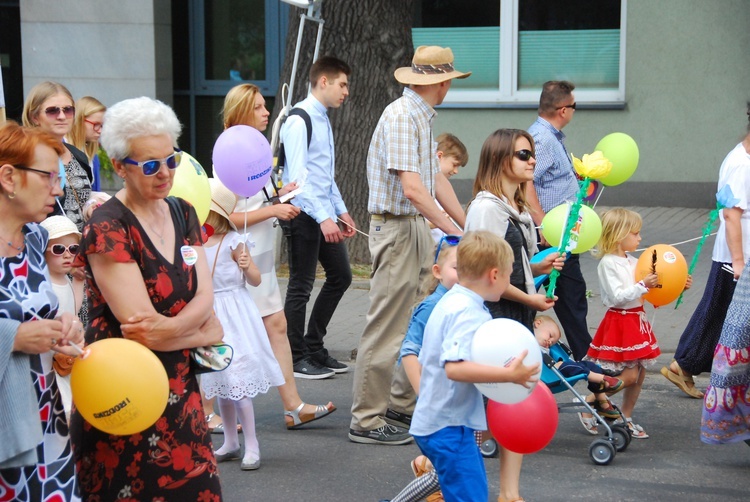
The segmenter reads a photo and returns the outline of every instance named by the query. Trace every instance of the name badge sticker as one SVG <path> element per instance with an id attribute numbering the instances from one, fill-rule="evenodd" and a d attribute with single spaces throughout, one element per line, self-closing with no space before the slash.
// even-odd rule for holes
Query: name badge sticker
<path id="1" fill-rule="evenodd" d="M 189 246 L 186 245 L 181 247 L 180 251 L 184 261 L 188 266 L 193 266 L 197 262 L 198 256 L 196 250 Z"/>

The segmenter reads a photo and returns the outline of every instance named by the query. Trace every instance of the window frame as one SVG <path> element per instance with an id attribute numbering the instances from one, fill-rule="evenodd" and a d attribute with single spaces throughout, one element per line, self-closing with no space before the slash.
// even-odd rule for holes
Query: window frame
<path id="1" fill-rule="evenodd" d="M 497 90 L 477 90 L 451 89 L 447 94 L 442 106 L 448 108 L 482 108 L 491 107 L 514 108 L 537 108 L 541 89 L 518 89 L 518 71 L 519 31 L 518 26 L 519 0 L 500 0 L 500 47 L 499 86 Z M 627 10 L 627 0 L 621 0 L 620 21 L 620 43 L 618 88 L 600 90 L 581 88 L 575 90 L 576 101 L 585 107 L 598 108 L 623 108 L 625 101 Z M 503 24 L 502 19 L 512 19 L 509 28 Z M 461 67 L 460 61 L 457 61 L 457 68 L 464 71 L 470 70 Z"/>

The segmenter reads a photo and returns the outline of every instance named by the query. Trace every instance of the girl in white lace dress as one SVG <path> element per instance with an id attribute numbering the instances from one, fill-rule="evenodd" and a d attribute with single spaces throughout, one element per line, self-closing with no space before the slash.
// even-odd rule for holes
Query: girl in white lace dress
<path id="1" fill-rule="evenodd" d="M 235 424 L 238 417 L 244 434 L 245 451 L 241 463 L 241 470 L 254 470 L 260 467 L 259 446 L 255 432 L 255 423 L 252 397 L 259 393 L 266 393 L 270 387 L 284 384 L 284 378 L 271 348 L 260 314 L 244 282 L 257 286 L 260 282 L 260 273 L 250 256 L 249 234 L 242 236 L 227 217 L 235 210 L 236 196 L 215 180 L 210 180 L 212 195 L 211 210 L 205 224 L 212 226 L 214 232 L 204 247 L 212 273 L 214 292 L 214 310 L 224 329 L 224 341 L 233 347 L 234 355 L 231 364 L 223 371 L 203 374 L 201 384 L 207 399 L 217 395 L 219 407 L 224 423 Z M 238 433 L 236 427 L 227 427 L 224 434 L 225 442 L 215 453 L 218 463 L 241 458 Z"/>

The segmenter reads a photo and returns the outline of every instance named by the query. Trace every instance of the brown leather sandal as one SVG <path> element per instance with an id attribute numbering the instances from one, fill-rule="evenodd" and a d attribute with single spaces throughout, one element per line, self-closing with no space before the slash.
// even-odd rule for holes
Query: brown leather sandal
<path id="1" fill-rule="evenodd" d="M 691 398 L 700 399 L 704 398 L 704 393 L 695 387 L 695 383 L 692 376 L 686 376 L 683 371 L 674 360 L 673 361 L 678 368 L 678 372 L 674 372 L 671 368 L 671 362 L 670 366 L 664 367 L 660 370 L 661 374 Z"/>

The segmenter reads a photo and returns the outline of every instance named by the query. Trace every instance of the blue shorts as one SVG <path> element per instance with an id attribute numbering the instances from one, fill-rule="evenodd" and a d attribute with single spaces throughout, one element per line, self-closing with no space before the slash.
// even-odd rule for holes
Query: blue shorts
<path id="1" fill-rule="evenodd" d="M 438 475 L 441 489 L 446 502 L 467 502 L 486 501 L 489 495 L 485 468 L 483 459 L 474 437 L 474 430 L 461 426 L 453 426 L 444 428 L 432 434 L 425 436 L 414 436 L 415 441 L 424 455 L 428 457 L 433 464 Z"/>

